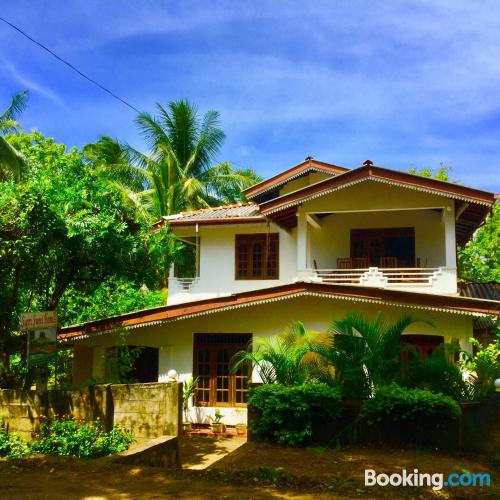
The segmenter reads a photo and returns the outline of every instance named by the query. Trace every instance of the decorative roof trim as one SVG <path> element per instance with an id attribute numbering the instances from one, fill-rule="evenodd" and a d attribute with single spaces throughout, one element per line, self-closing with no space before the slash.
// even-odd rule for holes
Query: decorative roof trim
<path id="1" fill-rule="evenodd" d="M 264 215 L 269 215 L 287 209 L 323 196 L 352 186 L 367 181 L 373 181 L 398 187 L 405 188 L 436 195 L 482 205 L 488 207 L 492 206 L 490 202 L 479 200 L 475 198 L 425 187 L 383 178 L 373 175 L 358 179 L 330 188 L 328 188 L 281 205 L 273 209 L 267 210 L 265 208 L 266 203 L 277 202 L 281 197 L 262 204 L 260 209 Z M 326 181 L 321 181 L 308 187 L 319 186 Z M 297 193 L 302 190 L 291 192 L 288 195 Z M 305 190 L 306 188 L 301 188 Z M 287 195 L 282 196 L 286 197 Z"/>
<path id="2" fill-rule="evenodd" d="M 259 191 L 252 195 L 247 196 L 251 198 L 261 195 L 265 193 L 281 187 L 284 185 L 305 175 L 313 172 L 318 173 L 322 173 L 332 175 L 330 176 L 341 175 L 338 173 L 334 173 L 331 171 L 324 169 L 311 167 L 306 169 L 278 182 L 267 187 Z"/>
<path id="3" fill-rule="evenodd" d="M 263 223 L 267 222 L 267 218 L 261 214 L 256 216 L 238 217 L 212 218 L 202 219 L 177 219 L 165 221 L 172 227 L 186 226 L 205 225 L 213 225 L 236 224 Z"/>
<path id="4" fill-rule="evenodd" d="M 348 172 L 350 169 L 326 163 L 308 157 L 305 161 L 286 170 L 277 174 L 272 177 L 250 187 L 242 191 L 246 197 L 250 199 L 277 188 L 303 175 L 313 172 L 318 172 L 328 174 L 335 176 Z"/>
<path id="5" fill-rule="evenodd" d="M 122 330 L 133 330 L 146 327 L 162 325 L 177 321 L 181 321 L 198 317 L 249 307 L 303 297 L 309 297 L 335 299 L 359 303 L 366 303 L 398 307 L 408 309 L 412 309 L 461 315 L 463 316 L 480 317 L 490 316 L 489 314 L 452 307 L 435 306 L 422 304 L 413 304 L 405 302 L 400 302 L 396 300 L 388 300 L 351 295 L 347 295 L 336 292 L 320 292 L 306 289 L 277 296 L 260 299 L 251 300 L 241 303 L 224 305 L 219 307 L 216 306 L 210 309 L 188 313 L 170 318 L 152 320 L 141 323 L 130 325 L 122 325 L 101 330 L 64 337 L 58 341 L 64 343 L 76 340 L 82 340 Z M 473 299 L 468 299 L 477 302 L 481 302 L 481 300 Z M 184 306 L 194 305 L 189 303 Z"/>

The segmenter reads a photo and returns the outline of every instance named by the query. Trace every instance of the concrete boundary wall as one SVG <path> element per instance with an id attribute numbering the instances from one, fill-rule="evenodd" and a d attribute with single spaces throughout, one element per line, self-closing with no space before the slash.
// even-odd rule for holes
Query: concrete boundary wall
<path id="1" fill-rule="evenodd" d="M 0 421 L 7 425 L 10 432 L 17 432 L 24 440 L 30 440 L 40 427 L 40 418 L 52 418 L 65 416 L 86 421 L 101 420 L 108 431 L 115 424 L 130 431 L 138 441 L 160 437 L 165 435 L 180 436 L 182 432 L 182 384 L 175 382 L 167 383 L 97 385 L 79 390 L 67 391 L 51 391 L 43 392 L 11 390 L 7 389 L 0 390 Z"/>

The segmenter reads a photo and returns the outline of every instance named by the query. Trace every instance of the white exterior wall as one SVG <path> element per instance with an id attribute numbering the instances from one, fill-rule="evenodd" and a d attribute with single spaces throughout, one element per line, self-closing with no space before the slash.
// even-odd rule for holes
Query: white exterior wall
<path id="1" fill-rule="evenodd" d="M 355 229 L 411 227 L 415 227 L 415 257 L 420 258 L 421 266 L 430 267 L 445 266 L 445 233 L 440 212 L 428 210 L 406 210 L 402 211 L 380 212 L 340 213 L 332 214 L 322 219 L 320 229 L 309 226 L 310 250 L 307 267 L 313 267 L 313 259 L 317 261 L 318 269 L 330 269 L 336 267 L 336 259 L 350 256 L 350 230 Z"/>
<path id="2" fill-rule="evenodd" d="M 267 337 L 281 333 L 286 325 L 295 320 L 301 320 L 308 329 L 321 333 L 326 331 L 332 319 L 342 318 L 348 311 L 355 310 L 374 316 L 380 310 L 385 318 L 396 320 L 405 312 L 418 317 L 430 319 L 434 322 L 435 328 L 423 323 L 413 324 L 406 333 L 444 335 L 446 342 L 458 339 L 462 348 L 471 351 L 469 340 L 472 335 L 472 317 L 456 314 L 418 310 L 397 306 L 370 304 L 337 299 L 299 297 L 286 300 L 211 314 L 185 320 L 175 321 L 162 325 L 129 330 L 127 341 L 130 345 L 160 347 L 159 366 L 159 381 L 165 380 L 168 370 L 174 369 L 178 372 L 180 380 L 188 380 L 193 371 L 193 337 L 195 333 L 252 333 L 254 337 Z M 116 345 L 116 336 L 107 334 L 80 342 L 94 348 L 94 358 L 100 358 L 105 346 Z M 241 412 L 233 408 L 222 407 L 221 412 L 225 415 L 224 423 L 229 424 L 237 423 L 242 419 Z M 198 422 L 207 422 L 207 415 L 213 415 L 214 407 L 193 408 L 190 416 Z M 98 369 L 99 363 L 94 361 L 94 370 Z M 253 380 L 258 382 L 258 376 L 254 373 Z M 94 376 L 103 376 L 98 372 L 94 371 Z"/>
<path id="3" fill-rule="evenodd" d="M 190 293 L 183 293 L 179 291 L 169 290 L 168 305 L 191 300 L 197 300 L 228 295 L 239 292 L 271 287 L 292 282 L 296 275 L 296 246 L 295 237 L 296 231 L 288 232 L 274 224 L 270 224 L 268 232 L 279 233 L 279 279 L 271 280 L 235 280 L 235 240 L 237 234 L 267 233 L 268 229 L 266 222 L 259 224 L 223 225 L 199 226 L 200 254 L 199 279 L 192 285 Z M 193 228 L 189 234 L 185 229 L 183 235 L 193 235 Z"/>
<path id="4" fill-rule="evenodd" d="M 253 224 L 199 225 L 200 251 L 200 262 L 199 277 L 183 291 L 180 282 L 170 279 L 168 304 L 172 304 L 221 296 L 314 278 L 314 259 L 319 269 L 335 269 L 337 257 L 348 257 L 350 253 L 350 229 L 388 227 L 415 227 L 415 256 L 420 258 L 421 268 L 439 268 L 426 284 L 417 283 L 389 284 L 383 279 L 361 281 L 366 286 L 376 286 L 440 294 L 456 294 L 456 251 L 454 201 L 445 197 L 372 181 L 366 181 L 314 199 L 297 207 L 297 226 L 290 233 L 271 222 L 269 230 L 280 234 L 280 267 L 278 280 L 235 280 L 235 234 L 263 233 L 267 231 L 267 223 Z M 289 183 L 283 190 L 299 187 L 320 178 L 324 174 L 312 174 Z M 322 227 L 318 228 L 308 222 L 308 217 L 317 213 L 331 213 L 319 222 Z M 195 235 L 195 227 L 174 230 L 179 237 Z"/>

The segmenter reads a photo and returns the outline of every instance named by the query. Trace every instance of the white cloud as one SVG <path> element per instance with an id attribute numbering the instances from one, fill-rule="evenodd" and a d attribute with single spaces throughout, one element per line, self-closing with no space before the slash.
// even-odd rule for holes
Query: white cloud
<path id="1" fill-rule="evenodd" d="M 22 75 L 11 62 L 6 58 L 0 55 L 0 61 L 14 79 L 21 84 L 23 90 L 25 89 L 36 92 L 59 105 L 64 106 L 64 102 L 59 96 L 58 94 L 36 82 L 29 79 Z"/>

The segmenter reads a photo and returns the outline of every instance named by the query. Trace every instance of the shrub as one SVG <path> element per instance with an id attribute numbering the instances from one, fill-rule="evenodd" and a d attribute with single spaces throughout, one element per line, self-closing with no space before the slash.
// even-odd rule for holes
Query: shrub
<path id="1" fill-rule="evenodd" d="M 393 384 L 378 389 L 374 398 L 366 400 L 363 404 L 360 415 L 361 422 L 365 421 L 368 425 L 373 427 L 381 434 L 381 438 L 386 441 L 411 442 L 418 444 L 433 443 L 442 431 L 452 429 L 454 422 L 460 417 L 461 411 L 459 406 L 451 397 L 421 389 L 408 389 Z"/>
<path id="2" fill-rule="evenodd" d="M 39 435 L 31 444 L 31 450 L 35 453 L 92 458 L 99 457 L 126 450 L 133 440 L 131 434 L 116 426 L 110 432 L 105 432 L 100 421 L 88 422 L 81 422 L 69 419 L 47 420 L 42 422 Z"/>
<path id="3" fill-rule="evenodd" d="M 341 409 L 341 399 L 338 390 L 322 383 L 311 383 L 295 386 L 286 386 L 279 384 L 265 384 L 251 389 L 248 404 L 255 412 L 255 417 L 251 422 L 251 430 L 258 438 L 273 440 L 281 444 L 294 446 L 304 443 L 312 437 L 314 420 L 323 419 L 332 420 L 339 416 Z"/>
<path id="4" fill-rule="evenodd" d="M 11 458 L 18 458 L 28 453 L 28 447 L 27 443 L 23 441 L 20 437 L 14 434 L 8 432 L 7 428 L 4 424 L 0 424 L 0 457 Z"/>

